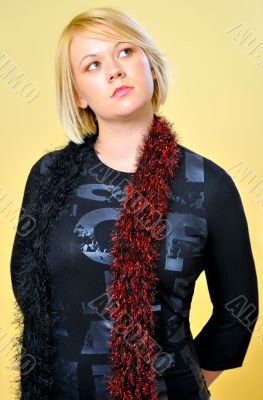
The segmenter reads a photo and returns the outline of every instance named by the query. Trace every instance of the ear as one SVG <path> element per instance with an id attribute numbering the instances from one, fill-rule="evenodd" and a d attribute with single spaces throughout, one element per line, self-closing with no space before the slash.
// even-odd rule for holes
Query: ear
<path id="1" fill-rule="evenodd" d="M 79 107 L 85 109 L 88 107 L 87 101 L 81 96 L 77 94 L 77 98 L 76 101 Z"/>

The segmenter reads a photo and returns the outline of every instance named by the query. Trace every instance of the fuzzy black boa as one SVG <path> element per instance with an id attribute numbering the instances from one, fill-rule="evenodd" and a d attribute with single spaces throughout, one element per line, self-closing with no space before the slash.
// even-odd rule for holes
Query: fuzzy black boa
<path id="1" fill-rule="evenodd" d="M 18 372 L 18 378 L 14 380 L 15 388 L 15 400 L 51 400 L 54 384 L 56 351 L 57 347 L 52 332 L 54 325 L 53 312 L 51 303 L 52 293 L 50 282 L 50 270 L 46 258 L 48 248 L 46 239 L 49 231 L 53 228 L 62 212 L 67 199 L 77 186 L 81 178 L 81 172 L 83 165 L 89 161 L 90 147 L 98 135 L 98 133 L 85 137 L 85 143 L 78 145 L 71 141 L 64 147 L 54 152 L 57 156 L 48 158 L 51 160 L 45 173 L 34 175 L 30 183 L 30 193 L 26 193 L 27 197 L 26 210 L 21 210 L 18 227 L 19 232 L 30 232 L 25 235 L 16 236 L 12 257 L 13 268 L 17 273 L 16 282 L 14 290 L 16 296 L 14 324 L 19 331 L 18 335 L 14 339 L 15 354 L 14 359 L 14 367 Z M 22 225 L 32 224 L 34 228 L 22 227 Z M 24 330 L 20 332 L 21 326 Z"/>
<path id="2" fill-rule="evenodd" d="M 51 400 L 53 391 L 55 371 L 55 360 L 57 356 L 57 348 L 53 334 L 54 322 L 52 304 L 52 291 L 50 283 L 50 270 L 46 257 L 48 250 L 46 237 L 55 225 L 62 212 L 68 197 L 79 184 L 84 163 L 90 162 L 92 167 L 92 159 L 90 149 L 98 137 L 98 128 L 96 134 L 86 134 L 83 144 L 76 144 L 71 141 L 64 147 L 59 149 L 51 160 L 46 172 L 34 176 L 28 196 L 26 214 L 29 218 L 28 225 L 34 221 L 34 227 L 25 235 L 16 236 L 13 252 L 13 263 L 17 272 L 15 292 L 16 298 L 14 323 L 19 331 L 18 336 L 14 338 L 14 346 L 15 350 L 14 363 L 19 376 L 14 382 L 16 389 L 15 400 Z M 169 186 L 174 175 L 177 161 L 176 157 L 179 151 L 175 141 L 164 119 L 154 114 L 154 127 L 166 128 L 166 135 L 159 141 L 164 147 L 160 153 L 157 148 L 147 145 L 149 156 L 149 148 L 152 152 L 152 158 L 145 161 L 143 165 L 141 156 L 141 164 L 142 168 L 138 167 L 138 171 L 135 175 L 136 190 L 140 190 L 140 182 L 147 171 L 155 175 L 155 181 L 148 180 L 148 185 L 153 183 L 152 192 L 157 189 L 157 176 L 161 179 L 160 183 L 164 185 L 163 190 L 167 192 L 167 201 L 169 193 Z M 160 208 L 163 213 L 167 209 L 160 189 L 159 194 L 161 199 Z M 25 224 L 25 218 L 21 211 L 19 222 Z M 149 134 L 149 138 L 158 145 L 158 140 Z M 158 160 L 171 163 L 164 165 L 158 164 Z M 142 390 L 141 394 L 142 398 L 144 389 L 139 385 L 136 390 Z M 150 186 L 143 188 L 151 191 Z M 149 168 L 144 169 L 149 161 Z M 149 324 L 153 323 L 150 315 Z M 120 397 L 116 395 L 116 399 L 129 397 Z M 151 248 L 157 247 L 155 242 Z M 150 166 L 155 167 L 151 172 Z M 149 399 L 149 392 L 145 398 Z M 158 135 L 162 133 L 159 128 Z M 146 178 L 143 184 L 147 183 Z"/>

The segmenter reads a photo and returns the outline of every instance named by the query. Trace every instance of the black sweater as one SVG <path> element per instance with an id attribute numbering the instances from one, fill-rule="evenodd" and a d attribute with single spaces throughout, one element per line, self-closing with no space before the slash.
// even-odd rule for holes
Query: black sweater
<path id="1" fill-rule="evenodd" d="M 172 211 L 167 214 L 167 235 L 162 239 L 160 257 L 156 266 L 159 278 L 157 302 L 152 306 L 157 317 L 156 334 L 161 351 L 169 353 L 173 362 L 157 379 L 160 400 L 186 400 L 208 399 L 209 395 L 200 368 L 211 370 L 223 370 L 242 366 L 258 314 L 258 293 L 257 280 L 246 218 L 239 193 L 230 175 L 221 166 L 181 145 L 182 158 L 173 183 Z M 123 197 L 123 189 L 131 174 L 114 170 L 105 165 L 93 151 L 94 169 L 83 168 L 81 183 L 69 198 L 56 226 L 49 234 L 49 251 L 47 255 L 52 271 L 54 302 L 57 323 L 55 333 L 58 340 L 59 354 L 54 399 L 88 400 L 103 400 L 107 398 L 106 383 L 109 364 L 107 359 L 108 351 L 107 340 L 110 328 L 110 321 L 100 316 L 95 308 L 101 301 L 110 282 L 110 234 L 120 211 L 120 202 Z M 213 308 L 213 313 L 199 334 L 194 339 L 190 330 L 189 315 L 196 279 L 204 271 Z M 32 168 L 27 181 L 22 206 L 26 208 L 27 195 L 30 191 L 30 182 L 34 174 L 42 174 L 53 151 L 37 161 Z M 15 263 L 11 263 L 12 282 L 14 283 Z M 254 311 L 251 315 L 251 305 Z"/>

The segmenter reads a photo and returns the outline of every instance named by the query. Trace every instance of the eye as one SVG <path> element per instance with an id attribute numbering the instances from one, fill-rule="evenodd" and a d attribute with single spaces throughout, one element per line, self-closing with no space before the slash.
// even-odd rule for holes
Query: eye
<path id="1" fill-rule="evenodd" d="M 133 49 L 131 48 L 125 48 L 121 50 L 120 53 L 124 51 L 127 51 L 132 53 L 133 51 Z M 90 70 L 90 66 L 94 64 L 98 64 L 99 63 L 95 61 L 95 62 L 90 63 L 87 67 L 87 68 L 85 69 Z"/>
<path id="2" fill-rule="evenodd" d="M 89 64 L 86 69 L 89 70 L 91 69 L 89 67 L 94 64 L 97 64 L 99 62 L 93 62 Z"/>
<path id="3" fill-rule="evenodd" d="M 130 48 L 123 48 L 125 49 L 121 50 L 121 52 L 127 50 L 130 52 L 134 51 Z"/>

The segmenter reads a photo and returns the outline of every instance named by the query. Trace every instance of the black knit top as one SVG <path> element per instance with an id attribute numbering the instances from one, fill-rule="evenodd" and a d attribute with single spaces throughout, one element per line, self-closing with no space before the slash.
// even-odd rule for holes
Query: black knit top
<path id="1" fill-rule="evenodd" d="M 156 378 L 160 400 L 188 400 L 209 399 L 209 393 L 200 369 L 222 370 L 240 367 L 244 360 L 254 326 L 256 313 L 258 309 L 258 295 L 257 280 L 246 218 L 239 193 L 230 175 L 221 167 L 212 161 L 180 145 L 182 157 L 172 187 L 172 211 L 167 214 L 167 234 L 161 242 L 160 258 L 156 266 L 159 278 L 158 295 L 152 308 L 157 317 L 156 336 L 160 353 L 169 353 L 173 363 Z M 119 213 L 124 187 L 131 178 L 131 174 L 112 169 L 102 162 L 93 149 L 94 168 L 83 168 L 81 183 L 70 197 L 56 226 L 48 235 L 49 247 L 48 259 L 52 269 L 54 301 L 57 322 L 55 332 L 58 341 L 59 355 L 57 362 L 56 391 L 53 398 L 58 400 L 107 400 L 106 384 L 109 367 L 107 339 L 112 325 L 105 317 L 103 311 L 106 289 L 111 283 L 110 264 L 110 236 Z M 194 339 L 190 330 L 189 314 L 196 281 L 203 271 L 205 274 L 209 293 L 213 307 L 213 314 Z M 255 313 L 248 316 L 239 313 L 245 301 L 255 306 Z M 47 153 L 30 173 L 41 173 L 49 156 Z"/>

